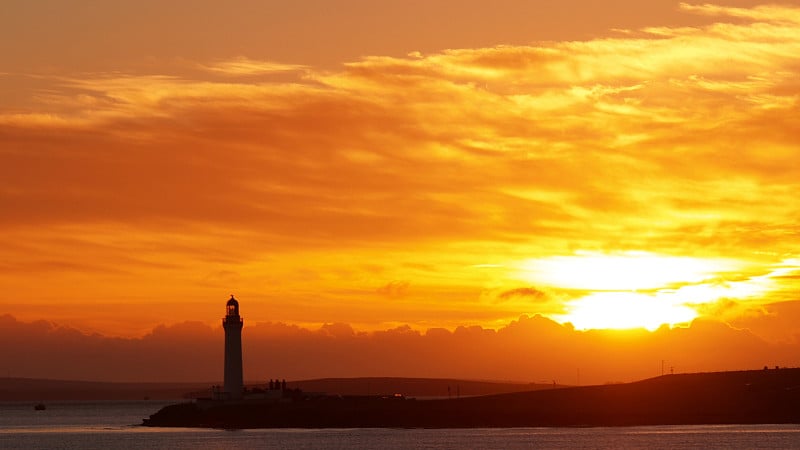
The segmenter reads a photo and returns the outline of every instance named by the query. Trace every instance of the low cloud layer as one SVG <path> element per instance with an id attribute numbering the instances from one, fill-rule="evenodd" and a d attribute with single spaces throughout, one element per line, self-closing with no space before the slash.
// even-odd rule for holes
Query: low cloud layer
<path id="1" fill-rule="evenodd" d="M 357 331 L 347 324 L 329 324 L 315 330 L 274 322 L 246 324 L 243 330 L 244 371 L 246 379 L 258 383 L 275 377 L 290 380 L 324 377 L 387 376 L 457 378 L 571 384 L 593 384 L 632 380 L 660 375 L 663 361 L 665 371 L 685 372 L 733 370 L 796 365 L 799 333 L 792 342 L 769 343 L 746 330 L 733 328 L 720 322 L 696 321 L 687 329 L 661 329 L 657 331 L 595 331 L 581 332 L 541 317 L 523 316 L 495 331 L 478 327 L 460 327 L 452 331 L 437 328 L 419 332 L 403 327 L 368 333 Z M 1 360 L 14 362 L 4 365 L 4 376 L 61 379 L 128 381 L 220 381 L 222 372 L 224 334 L 221 328 L 190 322 L 156 328 L 141 338 L 111 338 L 96 334 L 86 334 L 47 322 L 23 323 L 7 315 L 0 317 Z"/>

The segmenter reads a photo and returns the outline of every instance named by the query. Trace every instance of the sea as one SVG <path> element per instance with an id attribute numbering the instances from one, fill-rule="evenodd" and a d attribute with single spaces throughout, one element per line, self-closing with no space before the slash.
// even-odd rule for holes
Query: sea
<path id="1" fill-rule="evenodd" d="M 104 402 L 50 402 L 43 411 L 36 411 L 31 402 L 16 402 L 0 403 L 0 449 L 171 449 L 500 449 L 607 449 L 777 449 L 800 448 L 800 425 L 736 425 L 552 428 L 429 429 L 263 429 L 241 430 L 140 427 L 142 420 L 168 403 L 156 401 Z"/>

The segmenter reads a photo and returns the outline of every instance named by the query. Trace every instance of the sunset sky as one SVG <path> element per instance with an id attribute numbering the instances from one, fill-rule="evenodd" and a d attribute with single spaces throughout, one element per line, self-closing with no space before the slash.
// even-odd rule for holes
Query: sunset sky
<path id="1" fill-rule="evenodd" d="M 244 320 L 245 376 L 267 376 L 271 366 L 289 377 L 385 375 L 464 377 L 529 381 L 558 378 L 571 383 L 578 367 L 588 383 L 656 375 L 661 360 L 686 372 L 800 364 L 800 37 L 800 4 L 794 0 L 775 4 L 746 0 L 720 0 L 713 4 L 660 0 L 460 1 L 163 1 L 5 0 L 0 9 L 0 307 L 1 361 L 23 358 L 21 366 L 0 366 L 0 376 L 128 380 L 213 379 L 221 374 L 221 320 L 228 295 L 237 295 Z M 125 364 L 166 345 L 194 360 L 150 355 L 157 370 L 134 372 Z M 96 360 L 118 354 L 118 365 L 97 372 Z M 87 359 L 82 370 L 58 358 Z M 316 355 L 317 365 L 297 357 L 297 353 Z"/>

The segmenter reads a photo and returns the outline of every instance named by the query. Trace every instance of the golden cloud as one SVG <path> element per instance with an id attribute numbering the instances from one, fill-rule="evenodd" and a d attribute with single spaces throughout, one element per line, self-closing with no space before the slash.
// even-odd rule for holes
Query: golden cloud
<path id="1" fill-rule="evenodd" d="M 685 12 L 717 15 L 719 22 L 702 28 L 650 28 L 611 39 L 453 50 L 398 58 L 372 55 L 333 72 L 240 57 L 220 62 L 200 62 L 201 75 L 107 73 L 55 78 L 32 98 L 27 110 L 0 111 L 0 222 L 7 242 L 23 239 L 40 251 L 28 253 L 4 245 L 3 260 L 22 260 L 29 268 L 69 262 L 88 241 L 93 261 L 116 262 L 134 276 L 107 279 L 107 286 L 137 285 L 142 276 L 152 281 L 139 295 L 161 293 L 149 262 L 168 258 L 175 267 L 168 273 L 187 285 L 225 269 L 239 274 L 242 285 L 280 285 L 299 306 L 310 303 L 305 276 L 313 276 L 330 321 L 351 321 L 335 305 L 345 303 L 366 323 L 435 321 L 434 313 L 462 311 L 461 319 L 479 323 L 502 320 L 527 312 L 478 301 L 484 288 L 515 289 L 507 271 L 479 271 L 473 267 L 590 251 L 645 250 L 661 254 L 739 259 L 761 267 L 745 274 L 754 277 L 770 273 L 770 265 L 796 257 L 800 152 L 798 89 L 800 42 L 800 9 L 774 6 L 749 9 L 683 5 Z M 391 286 L 392 280 L 408 280 L 414 287 L 390 305 L 365 306 L 358 298 L 375 295 L 375 286 Z M 387 265 L 380 276 L 367 271 L 337 272 L 346 258 Z M 762 296 L 780 296 L 797 283 L 786 277 Z M 6 292 L 19 290 L 25 279 L 3 275 L 0 284 Z M 263 81 L 252 77 L 293 72 L 293 81 Z M 303 322 L 304 308 L 282 309 L 289 321 Z M 120 260 L 127 253 L 143 257 Z M 64 286 L 74 279 L 62 274 Z M 197 293 L 186 287 L 183 297 Z"/>

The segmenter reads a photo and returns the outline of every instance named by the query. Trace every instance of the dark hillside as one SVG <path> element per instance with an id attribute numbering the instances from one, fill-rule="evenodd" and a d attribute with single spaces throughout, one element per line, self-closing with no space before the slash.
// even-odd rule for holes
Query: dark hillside
<path id="1" fill-rule="evenodd" d="M 237 403 L 213 402 L 201 405 L 190 403 L 165 407 L 145 422 L 152 426 L 201 426 L 229 428 L 288 427 L 407 427 L 436 428 L 479 427 L 606 426 L 676 424 L 721 424 L 800 423 L 800 369 L 671 375 L 625 384 L 554 389 L 441 400 L 415 400 L 398 397 L 362 396 L 328 396 L 306 397 L 296 394 L 281 401 L 245 401 Z"/>

